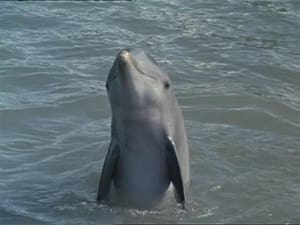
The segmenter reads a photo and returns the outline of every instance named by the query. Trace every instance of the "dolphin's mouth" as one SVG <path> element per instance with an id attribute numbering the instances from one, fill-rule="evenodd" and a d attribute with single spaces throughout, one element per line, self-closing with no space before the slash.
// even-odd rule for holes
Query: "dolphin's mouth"
<path id="1" fill-rule="evenodd" d="M 141 74 L 148 78 L 152 79 L 156 79 L 155 77 L 149 74 L 144 72 L 141 68 L 138 63 L 134 58 L 130 52 L 131 51 L 125 50 L 123 50 L 119 53 L 118 58 L 119 64 L 121 67 L 125 65 L 131 66 Z"/>
<path id="2" fill-rule="evenodd" d="M 130 52 L 126 50 L 123 50 L 119 53 L 118 58 L 118 59 L 121 65 L 130 65 L 134 67 L 137 71 L 143 74 L 145 74 L 140 68 L 137 63 L 135 59 L 131 56 Z"/>

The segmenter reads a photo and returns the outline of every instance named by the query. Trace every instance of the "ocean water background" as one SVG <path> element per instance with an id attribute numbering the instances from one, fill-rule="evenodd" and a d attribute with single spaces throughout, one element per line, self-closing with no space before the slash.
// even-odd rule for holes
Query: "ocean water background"
<path id="1" fill-rule="evenodd" d="M 119 2 L 68 2 L 0 2 L 0 224 L 89 224 L 128 223 L 300 223 L 300 13 L 300 0 L 248 0 L 142 1 L 134 0 Z M 170 75 L 174 89 L 184 114 L 191 155 L 191 185 L 187 198 L 187 210 L 183 211 L 174 205 L 161 210 L 146 210 L 126 209 L 96 204 L 95 200 L 100 173 L 110 139 L 110 110 L 105 88 L 106 76 L 117 52 L 126 47 L 140 47 L 150 52 Z"/>

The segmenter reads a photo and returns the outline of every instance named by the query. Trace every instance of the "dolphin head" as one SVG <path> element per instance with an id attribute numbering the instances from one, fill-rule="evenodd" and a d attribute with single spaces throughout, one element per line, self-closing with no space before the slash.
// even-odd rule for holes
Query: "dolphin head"
<path id="1" fill-rule="evenodd" d="M 118 107 L 130 109 L 136 109 L 159 108 L 164 100 L 169 95 L 170 89 L 170 80 L 167 74 L 160 69 L 156 61 L 144 51 L 140 49 L 124 49 L 118 53 L 108 75 L 106 86 L 111 105 L 113 107 L 117 106 Z"/>

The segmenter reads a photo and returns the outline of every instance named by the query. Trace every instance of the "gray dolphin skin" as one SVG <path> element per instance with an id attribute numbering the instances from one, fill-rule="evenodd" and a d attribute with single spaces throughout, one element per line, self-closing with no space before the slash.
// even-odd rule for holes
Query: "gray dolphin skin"
<path id="1" fill-rule="evenodd" d="M 160 205 L 164 201 L 166 194 L 173 191 L 176 200 L 184 209 L 185 199 L 185 191 L 188 186 L 190 173 L 189 164 L 189 153 L 183 116 L 173 91 L 169 76 L 161 70 L 153 58 L 141 49 L 125 49 L 118 53 L 108 76 L 106 85 L 112 113 L 110 145 L 105 159 L 100 178 L 97 197 L 97 202 L 112 202 L 123 206 L 146 209 L 153 208 Z"/>

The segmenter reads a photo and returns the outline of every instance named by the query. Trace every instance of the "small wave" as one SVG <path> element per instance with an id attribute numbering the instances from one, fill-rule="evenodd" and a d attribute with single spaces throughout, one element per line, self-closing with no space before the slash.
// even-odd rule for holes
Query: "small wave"
<path id="1" fill-rule="evenodd" d="M 27 223 L 34 224 L 47 224 L 53 221 L 52 217 L 47 216 L 42 213 L 37 213 L 30 211 L 23 207 L 19 206 L 15 203 L 8 200 L 3 200 L 5 201 L 0 202 L 0 212 L 2 215 L 0 221 L 5 222 L 13 224 L 23 224 Z"/>

